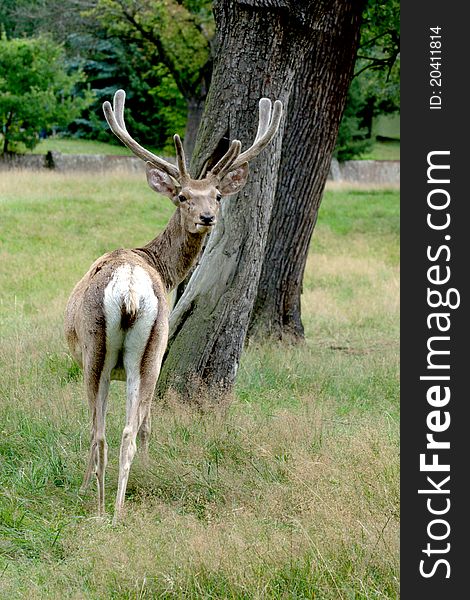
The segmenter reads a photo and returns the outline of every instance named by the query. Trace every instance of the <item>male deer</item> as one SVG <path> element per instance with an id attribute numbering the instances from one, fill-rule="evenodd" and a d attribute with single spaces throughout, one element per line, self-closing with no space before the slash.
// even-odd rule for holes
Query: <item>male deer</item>
<path id="1" fill-rule="evenodd" d="M 65 333 L 71 352 L 83 369 L 85 383 L 92 420 L 91 447 L 81 492 L 87 488 L 93 472 L 97 478 L 99 515 L 104 515 L 104 480 L 107 461 L 107 445 L 105 435 L 106 406 L 110 380 L 116 378 L 127 382 L 126 420 L 120 450 L 118 489 L 115 506 L 114 523 L 122 513 L 130 467 L 136 451 L 136 438 L 139 433 L 143 453 L 147 454 L 150 429 L 150 407 L 167 342 L 169 308 L 166 294 L 183 280 L 199 254 L 206 234 L 216 223 L 221 197 L 237 193 L 245 184 L 248 173 L 248 162 L 260 153 L 277 132 L 282 112 L 282 103 L 276 100 L 272 112 L 270 99 L 262 98 L 259 104 L 259 125 L 254 144 L 242 154 L 240 141 L 232 141 L 226 154 L 200 179 L 192 179 L 187 171 L 182 143 L 178 135 L 174 136 L 177 160 L 177 167 L 143 148 L 129 135 L 124 122 L 125 91 L 120 90 L 114 95 L 113 109 L 108 101 L 102 105 L 110 129 L 134 154 L 146 162 L 147 181 L 152 189 L 170 198 L 177 208 L 164 231 L 144 247 L 133 249 L 118 249 L 97 259 L 73 290 L 68 302 L 65 318 Z"/>

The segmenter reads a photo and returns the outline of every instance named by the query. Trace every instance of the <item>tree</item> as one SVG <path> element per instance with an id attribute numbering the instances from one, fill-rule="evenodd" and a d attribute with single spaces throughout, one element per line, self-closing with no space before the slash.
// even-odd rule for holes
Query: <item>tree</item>
<path id="1" fill-rule="evenodd" d="M 368 110 L 368 99 L 365 95 L 358 79 L 353 79 L 349 88 L 343 115 L 338 132 L 334 155 L 337 160 L 341 162 L 354 159 L 371 150 L 374 142 L 371 136 L 371 129 L 364 125 L 363 113 Z"/>
<path id="2" fill-rule="evenodd" d="M 315 226 L 337 134 L 354 68 L 357 75 L 364 77 L 371 72 L 364 69 L 366 62 L 373 70 L 367 81 L 376 83 L 369 87 L 369 98 L 381 98 L 382 108 L 388 101 L 389 107 L 398 105 L 396 80 L 399 67 L 397 60 L 399 56 L 399 7 L 396 1 L 389 3 L 369 0 L 363 12 L 366 24 L 361 27 L 361 2 L 335 0 L 330 6 L 296 81 L 296 93 L 289 107 L 289 118 L 275 201 L 259 287 L 251 319 L 250 336 L 271 336 L 292 341 L 304 340 L 304 330 L 301 318 L 301 297 L 303 276 L 310 242 Z M 358 42 L 361 33 L 362 58 L 354 64 Z M 343 152 L 351 149 L 351 139 L 344 143 Z M 312 165 L 312 169 L 301 169 L 298 165 Z M 363 109 L 369 101 L 364 93 Z"/>
<path id="3" fill-rule="evenodd" d="M 140 142 L 173 153 L 172 134 L 176 131 L 185 134 L 187 148 L 193 145 L 210 76 L 211 67 L 210 45 L 214 30 L 210 0 L 76 0 L 0 0 L 0 26 L 4 27 L 9 38 L 46 34 L 63 44 L 70 66 L 82 68 L 87 82 L 95 93 L 95 101 L 82 116 L 68 127 L 65 133 L 117 143 L 106 126 L 101 109 L 102 100 L 110 97 L 119 87 L 126 88 L 129 108 L 132 114 L 139 114 L 139 120 L 130 122 L 133 133 Z"/>
<path id="4" fill-rule="evenodd" d="M 192 153 L 212 73 L 212 51 L 211 46 L 214 30 L 210 0 L 100 0 L 92 12 L 110 34 L 122 40 L 136 44 L 154 65 L 161 64 L 172 77 L 181 96 L 186 101 L 187 111 L 186 131 L 184 137 L 184 144 L 187 155 Z"/>
<path id="5" fill-rule="evenodd" d="M 249 182 L 236 199 L 229 199 L 222 207 L 222 222 L 211 236 L 199 266 L 172 314 L 170 340 L 159 383 L 160 394 L 173 385 L 193 398 L 198 396 L 202 386 L 212 393 L 230 390 L 235 378 L 257 288 L 273 202 L 283 136 L 282 129 L 269 148 L 256 159 Z M 228 139 L 237 137 L 244 147 L 252 143 L 256 130 L 257 102 L 263 96 L 279 99 L 287 106 L 290 99 L 295 75 L 308 48 L 313 25 L 325 10 L 322 2 L 271 0 L 219 0 L 213 4 L 217 27 L 216 50 L 213 76 L 191 166 L 193 177 L 225 150 Z"/>
<path id="6" fill-rule="evenodd" d="M 172 154 L 174 150 L 172 135 L 176 132 L 183 134 L 186 123 L 186 104 L 178 91 L 175 82 L 164 66 L 158 62 L 152 64 L 147 54 L 134 42 L 125 43 L 119 39 L 106 37 L 101 30 L 93 33 L 81 33 L 69 37 L 69 59 L 72 64 L 81 65 L 88 85 L 92 88 L 95 94 L 95 100 L 82 116 L 68 126 L 67 133 L 76 136 L 119 144 L 118 140 L 110 132 L 103 117 L 102 108 L 103 101 L 109 99 L 118 88 L 126 89 L 129 113 L 129 127 L 135 137 L 143 144 Z"/>
<path id="7" fill-rule="evenodd" d="M 86 90 L 80 97 L 74 94 L 75 87 L 84 75 L 78 70 L 72 73 L 67 72 L 63 48 L 46 37 L 8 40 L 4 34 L 0 39 L 0 122 L 3 138 L 2 151 L 3 155 L 11 151 L 17 151 L 23 148 L 33 149 L 39 140 L 40 129 L 49 129 L 54 126 L 64 126 L 77 117 L 92 101 L 92 94 Z"/>
<path id="8" fill-rule="evenodd" d="M 360 43 L 355 68 L 354 80 L 349 92 L 343 121 L 340 127 L 338 145 L 336 153 L 340 161 L 361 153 L 361 149 L 367 150 L 367 141 L 372 135 L 373 118 L 380 114 L 398 113 L 400 105 L 400 5 L 399 0 L 389 0 L 385 2 L 378 0 L 368 0 L 364 9 Z M 352 142 L 348 142 L 348 136 Z"/>
<path id="9" fill-rule="evenodd" d="M 304 332 L 301 317 L 300 297 L 309 244 L 316 222 L 350 82 L 353 74 L 355 55 L 359 38 L 361 7 L 357 1 L 333 0 L 313 39 L 313 43 L 296 77 L 294 94 L 290 104 L 276 194 L 262 270 L 255 303 L 251 318 L 250 335 L 294 339 L 303 338 Z"/>

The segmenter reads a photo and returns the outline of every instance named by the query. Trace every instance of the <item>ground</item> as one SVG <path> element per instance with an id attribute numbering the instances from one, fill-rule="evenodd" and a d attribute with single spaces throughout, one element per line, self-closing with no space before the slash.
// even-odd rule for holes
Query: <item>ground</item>
<path id="1" fill-rule="evenodd" d="M 146 469 L 137 455 L 131 474 L 125 520 L 117 527 L 95 517 L 95 488 L 82 498 L 78 493 L 88 450 L 89 423 L 81 373 L 69 356 L 62 334 L 63 312 L 70 289 L 97 256 L 116 247 L 141 245 L 161 230 L 172 212 L 172 203 L 150 191 L 140 175 L 72 175 L 27 172 L 3 174 L 0 180 L 0 325 L 2 341 L 0 355 L 0 598 L 148 599 L 373 599 L 398 597 L 398 520 L 399 516 L 398 399 L 398 190 L 330 187 L 324 199 L 307 266 L 303 298 L 306 344 L 292 347 L 270 343 L 250 345 L 244 352 L 232 404 L 198 413 L 170 397 L 165 406 L 154 405 L 150 463 Z M 121 382 L 113 382 L 108 417 L 109 464 L 106 483 L 108 514 L 112 512 L 117 480 L 117 457 L 124 410 L 124 390 Z"/>

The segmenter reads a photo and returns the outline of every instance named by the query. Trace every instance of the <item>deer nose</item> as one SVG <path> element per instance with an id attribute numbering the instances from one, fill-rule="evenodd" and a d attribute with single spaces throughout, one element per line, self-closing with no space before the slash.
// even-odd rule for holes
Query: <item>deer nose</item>
<path id="1" fill-rule="evenodd" d="M 215 217 L 214 216 L 208 213 L 201 213 L 200 215 L 200 219 L 203 224 L 205 225 L 209 225 L 213 223 L 215 219 Z"/>

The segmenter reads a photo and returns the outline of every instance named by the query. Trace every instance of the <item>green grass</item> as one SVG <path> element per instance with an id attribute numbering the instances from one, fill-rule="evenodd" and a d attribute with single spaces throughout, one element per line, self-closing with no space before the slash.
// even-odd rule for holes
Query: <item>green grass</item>
<path id="1" fill-rule="evenodd" d="M 132 155 L 131 151 L 121 144 L 117 145 L 93 140 L 70 138 L 50 137 L 40 142 L 33 150 L 33 154 L 44 154 L 50 151 L 59 152 L 65 154 L 97 154 L 120 155 Z M 151 148 L 148 148 L 160 155 L 161 152 Z"/>
<path id="2" fill-rule="evenodd" d="M 131 155 L 131 153 L 126 147 L 92 140 L 69 138 L 52 137 L 41 141 L 33 150 L 33 154 L 44 154 L 50 151 L 60 152 L 64 154 L 101 154 L 124 155 Z M 360 157 L 360 159 L 378 160 L 400 160 L 400 141 L 388 141 L 386 142 L 376 142 L 370 152 Z M 161 152 L 155 149 L 150 148 L 150 150 L 160 154 Z"/>
<path id="3" fill-rule="evenodd" d="M 370 151 L 360 157 L 361 160 L 400 160 L 400 141 L 391 141 L 375 142 Z"/>
<path id="4" fill-rule="evenodd" d="M 400 117 L 399 113 L 393 113 L 391 114 L 385 114 L 379 115 L 373 119 L 372 128 L 372 135 L 385 137 L 391 139 L 400 139 Z"/>
<path id="5" fill-rule="evenodd" d="M 94 258 L 113 247 L 141 245 L 161 230 L 173 210 L 170 202 L 153 194 L 139 175 L 67 175 L 23 172 L 5 175 L 0 181 L 0 326 L 2 343 L 0 353 L 0 598 L 147 599 L 396 599 L 398 593 L 398 192 L 339 188 L 326 191 L 306 270 L 303 306 L 307 343 L 293 348 L 270 343 L 250 345 L 243 354 L 233 401 L 229 409 L 200 414 L 169 399 L 167 407 L 154 406 L 150 463 L 146 469 L 137 455 L 130 475 L 125 521 L 117 527 L 95 518 L 95 490 L 81 497 L 78 493 L 87 454 L 89 423 L 81 373 L 70 359 L 62 336 L 62 315 L 69 292 Z M 121 382 L 112 382 L 107 430 L 110 451 L 106 484 L 108 513 L 112 512 L 117 479 L 117 457 L 124 413 L 124 391 Z"/>

